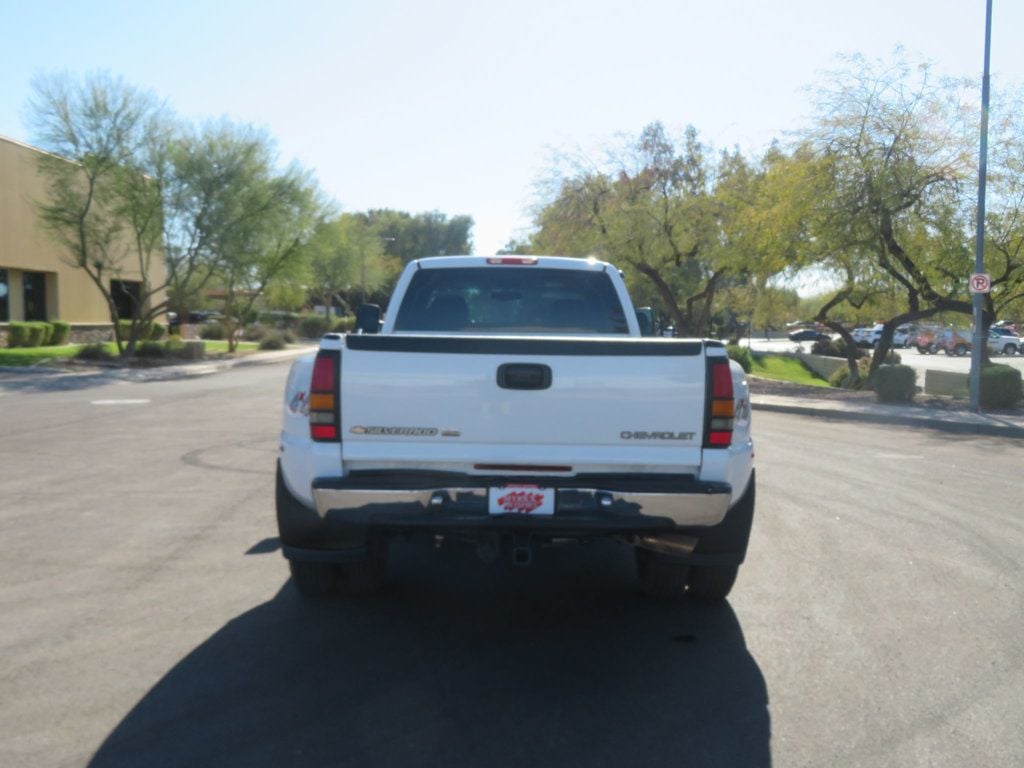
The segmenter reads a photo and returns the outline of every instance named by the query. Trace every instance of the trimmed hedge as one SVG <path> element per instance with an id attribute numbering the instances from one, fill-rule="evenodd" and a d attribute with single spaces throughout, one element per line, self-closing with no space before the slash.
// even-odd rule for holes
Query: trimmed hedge
<path id="1" fill-rule="evenodd" d="M 81 347 L 75 355 L 75 358 L 84 360 L 97 361 L 102 361 L 111 360 L 114 356 L 106 347 L 104 344 L 88 344 Z"/>
<path id="2" fill-rule="evenodd" d="M 8 338 L 7 343 L 8 347 L 25 347 L 29 346 L 30 332 L 29 324 L 24 322 L 14 321 L 9 323 L 8 330 Z"/>
<path id="3" fill-rule="evenodd" d="M 752 368 L 752 357 L 749 347 L 737 345 L 727 345 L 727 353 L 729 357 L 740 365 L 746 373 L 750 373 Z"/>
<path id="4" fill-rule="evenodd" d="M 199 335 L 201 339 L 208 340 L 224 340 L 225 334 L 223 327 L 218 323 L 208 323 L 201 326 Z"/>
<path id="5" fill-rule="evenodd" d="M 355 328 L 356 318 L 353 316 L 346 316 L 344 317 L 338 318 L 331 324 L 331 331 L 339 333 L 351 333 Z"/>
<path id="6" fill-rule="evenodd" d="M 51 336 L 50 344 L 54 346 L 59 346 L 67 344 L 70 337 L 71 326 L 70 323 L 61 321 L 53 321 L 51 324 L 53 328 L 52 338 Z"/>
<path id="7" fill-rule="evenodd" d="M 297 329 L 300 336 L 307 339 L 319 339 L 330 330 L 331 325 L 331 321 L 323 316 L 318 314 L 310 314 L 300 318 Z"/>
<path id="8" fill-rule="evenodd" d="M 281 350 L 285 348 L 286 344 L 284 336 L 282 333 L 276 331 L 268 333 L 259 341 L 259 350 Z"/>
<path id="9" fill-rule="evenodd" d="M 1011 366 L 1000 364 L 989 364 L 982 367 L 981 374 L 980 405 L 984 408 L 1011 408 L 1022 399 L 1022 378 L 1020 370 Z"/>
<path id="10" fill-rule="evenodd" d="M 883 365 L 878 368 L 875 375 L 875 389 L 878 400 L 882 402 L 893 403 L 907 403 L 912 401 L 916 391 L 916 373 L 912 367 L 903 365 Z"/>
<path id="11" fill-rule="evenodd" d="M 40 322 L 27 322 L 29 338 L 25 346 L 30 347 L 46 346 L 48 340 L 52 335 L 52 327 L 48 323 Z"/>

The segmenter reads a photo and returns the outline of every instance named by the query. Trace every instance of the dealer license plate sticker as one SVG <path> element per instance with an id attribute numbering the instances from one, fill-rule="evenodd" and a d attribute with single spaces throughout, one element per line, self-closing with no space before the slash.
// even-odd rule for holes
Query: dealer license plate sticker
<path id="1" fill-rule="evenodd" d="M 554 514 L 556 490 L 526 485 L 489 488 L 489 514 L 494 515 L 516 515 L 549 516 Z"/>

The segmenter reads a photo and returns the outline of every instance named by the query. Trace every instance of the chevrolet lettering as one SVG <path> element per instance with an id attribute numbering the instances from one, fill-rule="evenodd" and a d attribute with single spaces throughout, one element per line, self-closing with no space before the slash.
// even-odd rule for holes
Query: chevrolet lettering
<path id="1" fill-rule="evenodd" d="M 694 432 L 673 432 L 669 431 L 659 432 L 654 432 L 638 431 L 634 432 L 628 431 L 624 431 L 620 433 L 620 438 L 624 440 L 681 440 L 686 441 L 693 440 L 696 436 Z"/>

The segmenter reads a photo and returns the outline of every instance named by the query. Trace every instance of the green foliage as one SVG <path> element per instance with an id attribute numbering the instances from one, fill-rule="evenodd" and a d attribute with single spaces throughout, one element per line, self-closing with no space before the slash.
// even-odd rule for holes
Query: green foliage
<path id="1" fill-rule="evenodd" d="M 798 358 L 766 353 L 752 353 L 752 374 L 766 378 L 789 381 L 810 386 L 828 387 L 828 383 L 808 368 Z"/>
<path id="2" fill-rule="evenodd" d="M 12 348 L 29 346 L 30 331 L 28 323 L 17 321 L 11 321 L 8 326 L 8 331 L 7 346 Z"/>
<path id="3" fill-rule="evenodd" d="M 298 333 L 302 338 L 311 339 L 318 339 L 330 329 L 331 321 L 322 315 L 318 314 L 309 314 L 301 317 L 298 326 Z"/>
<path id="4" fill-rule="evenodd" d="M 1016 405 L 1022 398 L 1022 375 L 1019 369 L 1003 364 L 989 364 L 982 367 L 981 376 L 980 403 L 982 407 L 994 409 L 1010 408 Z"/>
<path id="5" fill-rule="evenodd" d="M 69 323 L 61 321 L 53 321 L 51 324 L 53 328 L 53 334 L 49 344 L 56 346 L 60 346 L 69 342 L 71 327 Z"/>
<path id="6" fill-rule="evenodd" d="M 870 369 L 870 357 L 864 356 L 857 360 L 858 370 L 860 379 L 855 381 L 850 375 L 849 366 L 843 366 L 837 369 L 829 378 L 828 382 L 830 386 L 840 388 L 846 388 L 859 390 L 864 388 Z"/>
<path id="7" fill-rule="evenodd" d="M 268 333 L 259 341 L 259 350 L 281 350 L 285 348 L 286 342 L 283 333 L 276 331 Z"/>
<path id="8" fill-rule="evenodd" d="M 34 321 L 26 323 L 28 336 L 26 342 L 23 346 L 34 347 L 47 346 L 48 341 L 53 332 L 52 326 L 48 323 L 39 321 Z"/>
<path id="9" fill-rule="evenodd" d="M 811 348 L 812 354 L 831 357 L 836 357 L 846 359 L 847 344 L 841 337 L 833 340 L 823 340 L 815 341 Z M 861 357 L 863 353 L 860 349 L 855 347 L 855 359 Z"/>
<path id="10" fill-rule="evenodd" d="M 135 356 L 140 358 L 149 359 L 161 359 L 165 357 L 167 353 L 166 346 L 160 342 L 147 340 L 138 344 L 135 349 Z"/>
<path id="11" fill-rule="evenodd" d="M 911 402 L 916 391 L 916 372 L 911 366 L 897 365 L 882 365 L 875 372 L 874 382 L 876 394 L 879 401 L 889 403 L 904 403 Z"/>
<path id="12" fill-rule="evenodd" d="M 746 373 L 752 372 L 753 363 L 752 356 L 749 347 L 737 345 L 727 345 L 727 353 L 730 358 L 740 364 L 740 365 Z"/>
<path id="13" fill-rule="evenodd" d="M 356 319 L 355 316 L 347 316 L 335 319 L 331 326 L 331 331 L 338 333 L 348 333 L 354 331 Z"/>
<path id="14" fill-rule="evenodd" d="M 208 340 L 224 340 L 225 336 L 225 332 L 223 326 L 218 323 L 208 323 L 201 326 L 199 333 L 201 339 Z"/>
<path id="15" fill-rule="evenodd" d="M 470 235 L 473 224 L 472 217 L 461 215 L 450 217 L 437 211 L 416 214 L 386 209 L 371 210 L 362 218 L 382 244 L 385 256 L 397 258 L 402 266 L 413 260 L 432 256 L 468 254 L 473 250 Z"/>
<path id="16" fill-rule="evenodd" d="M 152 322 L 148 339 L 152 341 L 161 341 L 167 333 L 167 327 L 160 323 Z"/>
<path id="17" fill-rule="evenodd" d="M 86 344 L 79 349 L 75 356 L 76 359 L 91 361 L 107 361 L 113 359 L 115 355 L 110 350 L 106 344 Z"/>

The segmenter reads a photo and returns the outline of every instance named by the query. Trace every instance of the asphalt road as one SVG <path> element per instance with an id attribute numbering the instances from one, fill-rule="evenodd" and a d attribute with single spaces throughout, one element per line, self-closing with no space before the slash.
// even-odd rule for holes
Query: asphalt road
<path id="1" fill-rule="evenodd" d="M 541 551 L 531 569 L 484 565 L 462 551 L 440 554 L 413 542 L 396 547 L 391 590 L 372 600 L 303 601 L 289 584 L 275 538 L 272 495 L 279 399 L 287 366 L 272 364 L 187 381 L 127 384 L 91 377 L 43 381 L 0 375 L 0 746 L 1 766 L 353 765 L 494 766 L 1008 766 L 1024 764 L 1022 441 L 755 413 L 760 494 L 751 550 L 729 603 L 713 609 L 646 598 L 637 591 L 629 552 L 616 545 Z"/>

